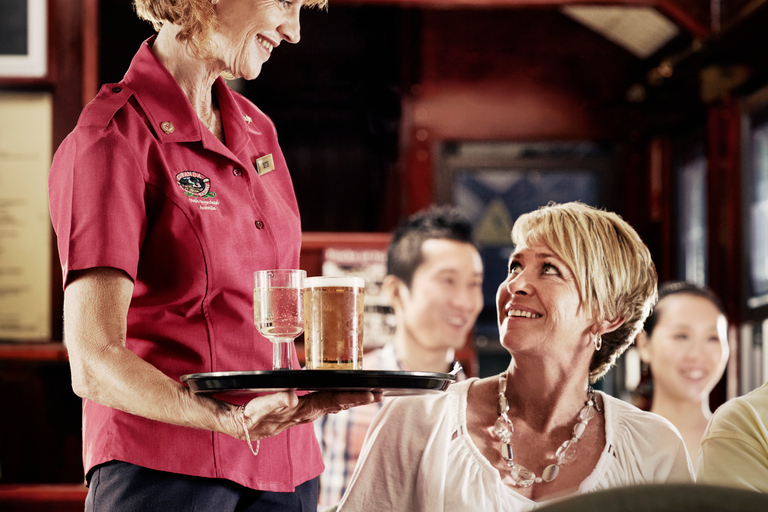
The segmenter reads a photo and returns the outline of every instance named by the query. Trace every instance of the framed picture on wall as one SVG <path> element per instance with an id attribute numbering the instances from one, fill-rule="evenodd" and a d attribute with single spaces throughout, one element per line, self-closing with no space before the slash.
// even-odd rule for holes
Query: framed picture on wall
<path id="1" fill-rule="evenodd" d="M 486 306 L 478 322 L 486 321 L 496 327 L 495 298 L 496 286 L 506 277 L 507 259 L 512 250 L 510 231 L 517 216 L 553 202 L 579 201 L 598 207 L 613 207 L 605 203 L 610 182 L 613 156 L 612 149 L 593 142 L 461 142 L 444 147 L 440 159 L 436 196 L 439 202 L 454 204 L 473 222 L 475 237 L 479 245 L 485 268 L 484 293 Z"/>
<path id="2" fill-rule="evenodd" d="M 41 79 L 46 77 L 48 73 L 48 9 L 47 0 L 0 0 L 0 80 L 9 79 Z"/>

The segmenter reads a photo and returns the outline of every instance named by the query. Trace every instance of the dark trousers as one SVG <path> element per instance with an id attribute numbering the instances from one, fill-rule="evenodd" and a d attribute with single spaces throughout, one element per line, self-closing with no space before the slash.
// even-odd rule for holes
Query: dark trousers
<path id="1" fill-rule="evenodd" d="M 298 486 L 293 493 L 258 491 L 244 487 L 228 480 L 190 476 L 154 470 L 119 461 L 114 461 L 97 466 L 90 473 L 90 484 L 85 506 L 85 512 L 287 512 L 317 512 L 318 478 L 313 479 Z"/>

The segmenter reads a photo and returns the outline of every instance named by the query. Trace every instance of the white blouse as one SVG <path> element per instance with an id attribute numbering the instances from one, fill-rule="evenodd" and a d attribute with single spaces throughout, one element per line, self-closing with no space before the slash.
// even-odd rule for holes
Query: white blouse
<path id="1" fill-rule="evenodd" d="M 500 474 L 481 453 L 469 436 L 466 425 L 467 392 L 475 378 L 451 386 L 444 394 L 394 399 L 384 406 L 370 427 L 349 488 L 338 508 L 339 512 L 413 511 L 452 512 L 486 510 L 510 512 L 526 511 L 556 500 L 535 502 L 519 494 L 502 482 Z M 647 483 L 690 483 L 694 481 L 692 465 L 680 435 L 672 424 L 660 416 L 644 411 L 601 392 L 603 400 L 605 419 L 605 447 L 594 470 L 580 485 L 577 494 L 613 487 Z"/>

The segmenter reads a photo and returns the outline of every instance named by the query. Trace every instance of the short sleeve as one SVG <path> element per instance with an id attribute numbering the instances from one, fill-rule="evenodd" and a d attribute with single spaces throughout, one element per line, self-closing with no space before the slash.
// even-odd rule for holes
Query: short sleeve
<path id="1" fill-rule="evenodd" d="M 103 266 L 122 269 L 135 281 L 142 240 L 146 229 L 145 182 L 141 169 L 129 144 L 122 135 L 107 128 L 86 127 L 77 129 L 67 137 L 55 154 L 49 177 L 49 198 L 52 222 L 56 234 L 65 287 L 70 271 Z"/>
<path id="2" fill-rule="evenodd" d="M 702 441 L 698 463 L 697 479 L 699 483 L 737 488 L 768 493 L 768 454 L 767 431 L 762 416 L 749 403 L 736 399 L 720 407 L 712 418 Z"/>

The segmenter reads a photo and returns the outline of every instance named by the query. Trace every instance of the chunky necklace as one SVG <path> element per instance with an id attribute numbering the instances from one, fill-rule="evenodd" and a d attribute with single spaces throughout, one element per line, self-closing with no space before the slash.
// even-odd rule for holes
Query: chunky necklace
<path id="1" fill-rule="evenodd" d="M 505 393 L 506 389 L 507 377 L 506 372 L 500 375 L 498 390 L 499 400 L 498 408 L 499 414 L 493 429 L 494 433 L 501 441 L 501 455 L 505 461 L 515 485 L 519 487 L 528 487 L 535 483 L 550 482 L 556 479 L 560 470 L 560 466 L 573 462 L 576 457 L 576 445 L 584 436 L 588 423 L 594 416 L 595 410 L 601 412 L 598 407 L 594 391 L 590 386 L 588 390 L 588 396 L 584 406 L 579 413 L 579 418 L 573 429 L 572 437 L 564 442 L 557 450 L 555 454 L 555 463 L 548 465 L 542 472 L 541 476 L 537 477 L 532 471 L 514 462 L 514 452 L 510 443 L 514 429 L 513 425 L 507 414 L 509 407 Z"/>

